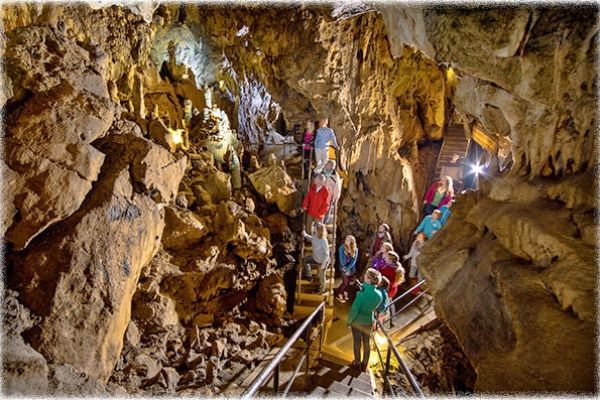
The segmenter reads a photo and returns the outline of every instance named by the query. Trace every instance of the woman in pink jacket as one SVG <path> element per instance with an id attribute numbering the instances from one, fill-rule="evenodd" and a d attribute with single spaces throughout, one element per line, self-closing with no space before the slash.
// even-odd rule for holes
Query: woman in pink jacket
<path id="1" fill-rule="evenodd" d="M 454 196 L 453 183 L 452 178 L 448 176 L 444 176 L 439 180 L 433 183 L 430 187 L 425 196 L 423 209 L 424 215 L 429 215 L 436 209 L 450 202 Z"/>

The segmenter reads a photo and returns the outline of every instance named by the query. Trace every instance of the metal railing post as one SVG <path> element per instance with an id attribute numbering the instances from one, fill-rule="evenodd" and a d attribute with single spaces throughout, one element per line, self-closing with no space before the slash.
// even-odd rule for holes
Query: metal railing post
<path id="1" fill-rule="evenodd" d="M 245 399 L 249 399 L 255 395 L 263 385 L 267 384 L 270 378 L 274 373 L 274 387 L 278 392 L 279 388 L 279 365 L 297 340 L 298 340 L 304 332 L 307 336 L 307 351 L 305 355 L 307 362 L 307 372 L 309 365 L 309 358 L 308 356 L 310 348 L 310 329 L 313 325 L 315 320 L 325 309 L 326 304 L 323 300 L 302 324 L 291 336 L 273 357 L 266 367 L 264 368 L 250 384 L 246 390 L 241 394 L 240 398 Z M 286 392 L 290 389 L 291 383 L 295 378 L 304 359 L 301 359 L 295 371 L 287 385 Z"/>
<path id="2" fill-rule="evenodd" d="M 319 343 L 319 347 L 318 351 L 319 357 L 322 353 L 322 351 L 324 344 L 325 336 L 324 338 L 325 328 L 325 310 L 323 310 L 321 320 Z"/>
<path id="3" fill-rule="evenodd" d="M 388 343 L 388 349 L 386 359 L 385 370 L 384 370 L 386 377 L 389 371 L 390 364 L 391 358 L 391 351 L 392 353 Z"/>
<path id="4" fill-rule="evenodd" d="M 280 368 L 280 364 L 277 364 L 274 374 L 274 375 L 273 385 L 274 393 L 277 394 L 279 390 L 279 384 Z"/>
<path id="5" fill-rule="evenodd" d="M 308 376 L 310 372 L 310 355 L 311 339 L 312 322 L 311 324 L 307 330 L 307 341 L 306 360 L 306 375 Z"/>
<path id="6" fill-rule="evenodd" d="M 395 346 L 393 342 L 390 338 L 382 323 L 377 320 L 377 326 L 380 328 L 386 339 L 388 344 L 388 351 L 392 351 L 399 363 L 403 373 L 408 380 L 415 393 L 418 397 L 423 397 L 423 393 L 413 374 L 411 372 L 402 358 L 398 350 Z"/>

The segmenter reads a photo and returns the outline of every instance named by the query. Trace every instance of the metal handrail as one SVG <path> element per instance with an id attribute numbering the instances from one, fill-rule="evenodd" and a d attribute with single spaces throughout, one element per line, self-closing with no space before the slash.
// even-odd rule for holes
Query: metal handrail
<path id="1" fill-rule="evenodd" d="M 279 393 L 279 370 L 280 364 L 293 345 L 307 329 L 311 325 L 313 321 L 320 313 L 324 313 L 325 303 L 323 300 L 303 323 L 286 342 L 269 363 L 252 382 L 248 388 L 241 395 L 241 399 L 249 399 L 257 393 L 258 391 L 268 380 L 274 374 L 273 388 L 275 393 Z M 306 336 L 306 351 L 303 358 L 306 360 L 306 370 L 308 375 L 310 364 L 309 362 L 310 358 L 311 335 L 309 330 Z M 299 370 L 298 366 L 289 381 L 294 380 Z M 320 335 L 323 336 L 323 318 L 321 318 Z M 289 382 L 286 391 L 291 387 Z"/>
<path id="2" fill-rule="evenodd" d="M 336 242 L 337 220 L 337 202 L 334 202 L 333 207 L 334 207 L 333 212 L 334 213 L 333 220 L 333 233 L 332 242 L 330 246 L 330 251 L 331 255 L 330 258 L 329 275 L 330 283 L 329 281 L 328 300 L 328 304 L 333 307 L 334 300 L 333 289 L 335 274 L 335 266 L 337 250 L 336 247 Z"/>
<path id="3" fill-rule="evenodd" d="M 415 285 L 407 290 L 399 296 L 397 297 L 385 307 L 384 311 L 387 311 L 390 307 L 401 299 L 408 295 L 411 291 L 421 286 L 426 282 L 425 279 L 423 279 Z"/>
<path id="4" fill-rule="evenodd" d="M 378 327 L 384 335 L 387 341 L 388 345 L 388 354 L 387 354 L 385 367 L 383 372 L 383 376 L 387 378 L 389 371 L 390 364 L 391 358 L 391 353 L 395 356 L 399 363 L 404 374 L 408 380 L 414 392 L 417 397 L 424 397 L 423 393 L 418 383 L 406 364 L 381 322 L 377 320 L 376 322 Z M 386 379 L 391 390 L 393 393 L 393 389 L 389 380 L 390 379 Z M 374 341 L 376 348 L 379 354 L 379 349 L 377 343 Z"/>

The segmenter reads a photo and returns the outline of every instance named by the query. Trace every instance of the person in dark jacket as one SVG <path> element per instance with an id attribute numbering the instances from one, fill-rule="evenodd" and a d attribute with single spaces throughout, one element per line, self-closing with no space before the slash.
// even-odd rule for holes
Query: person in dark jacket
<path id="1" fill-rule="evenodd" d="M 366 257 L 373 256 L 380 250 L 381 246 L 384 242 L 392 242 L 389 225 L 385 223 L 380 224 L 376 233 L 373 237 Z"/>
<path id="2" fill-rule="evenodd" d="M 365 371 L 368 364 L 370 353 L 370 335 L 374 320 L 374 312 L 382 301 L 382 295 L 376 288 L 381 279 L 381 273 L 369 267 L 364 275 L 364 281 L 361 289 L 357 294 L 348 314 L 346 322 L 347 326 L 351 328 L 353 338 L 354 356 L 353 367 Z M 362 345 L 362 359 L 361 356 L 361 343 Z"/>

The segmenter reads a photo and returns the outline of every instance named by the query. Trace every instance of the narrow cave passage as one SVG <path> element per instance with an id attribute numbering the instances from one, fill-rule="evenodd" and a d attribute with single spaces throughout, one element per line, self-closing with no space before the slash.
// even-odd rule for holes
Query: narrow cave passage
<path id="1" fill-rule="evenodd" d="M 458 395 L 486 393 L 598 393 L 595 381 L 597 180 L 596 95 L 597 7 L 593 5 L 459 7 L 341 2 L 335 4 L 277 7 L 267 4 L 225 6 L 199 3 L 81 4 L 4 4 L 2 106 L 5 117 L 3 187 L 5 258 L 3 391 L 10 395 L 134 395 L 247 396 L 277 393 L 317 396 Z"/>

